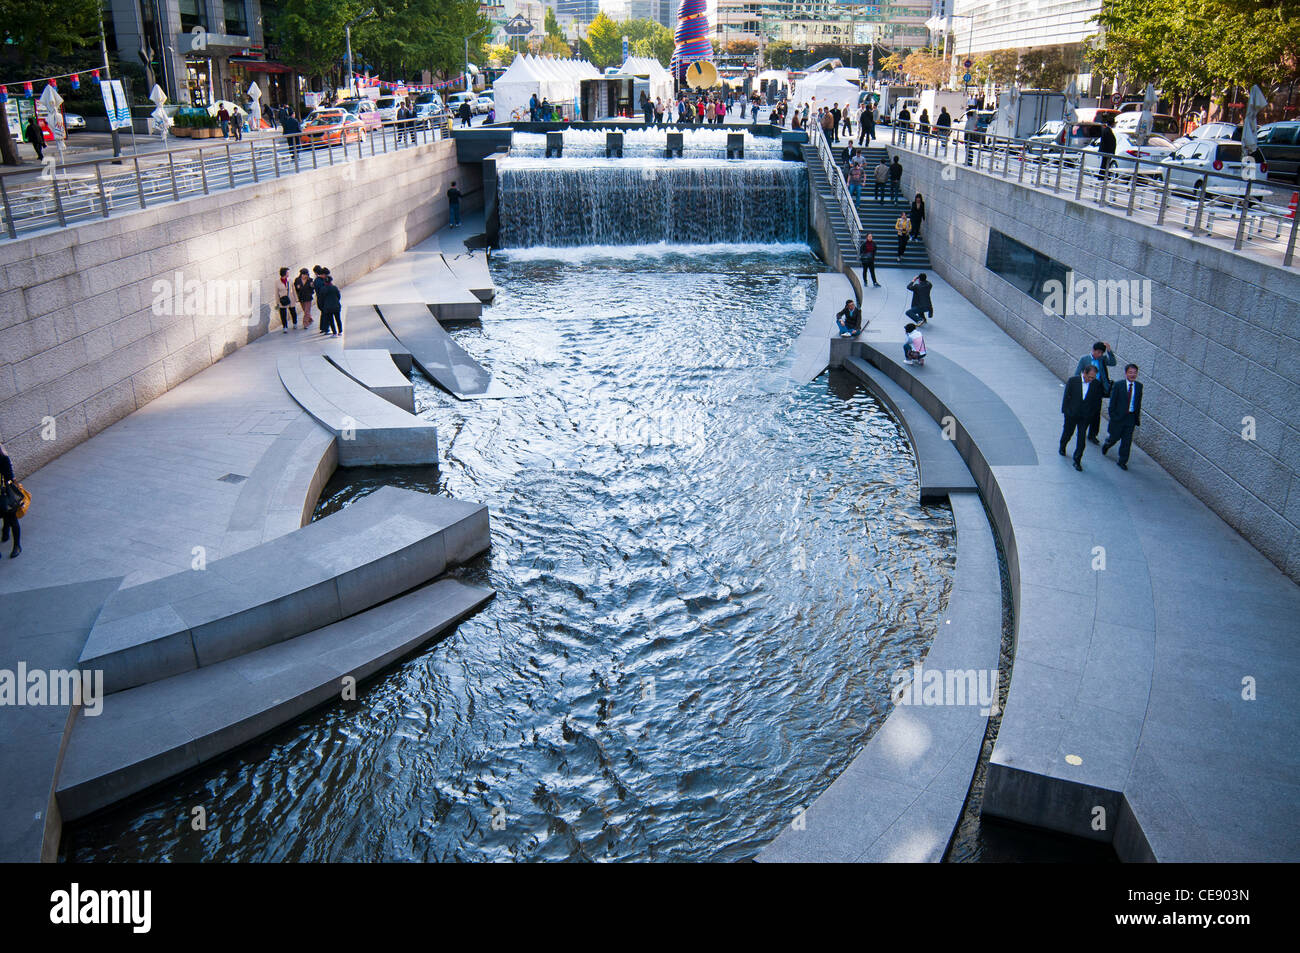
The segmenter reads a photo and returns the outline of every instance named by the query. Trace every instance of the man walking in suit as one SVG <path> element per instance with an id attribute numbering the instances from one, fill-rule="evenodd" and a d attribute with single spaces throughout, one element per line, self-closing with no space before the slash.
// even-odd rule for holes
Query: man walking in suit
<path id="1" fill-rule="evenodd" d="M 1077 434 L 1076 444 L 1073 456 L 1074 469 L 1082 472 L 1083 468 L 1081 463 L 1085 447 L 1086 429 L 1094 413 L 1099 413 L 1102 400 L 1101 388 L 1096 379 L 1096 368 L 1090 364 L 1084 367 L 1082 374 L 1073 375 L 1066 383 L 1063 396 L 1062 409 L 1064 424 L 1059 446 L 1060 456 L 1066 456 L 1066 448 L 1072 435 Z"/>
<path id="2" fill-rule="evenodd" d="M 1114 444 L 1119 443 L 1118 466 L 1126 471 L 1135 427 L 1140 426 L 1143 384 L 1137 381 L 1138 365 L 1130 363 L 1125 367 L 1125 380 L 1112 388 L 1109 409 L 1109 421 L 1107 438 L 1101 449 L 1104 456 Z"/>
<path id="3" fill-rule="evenodd" d="M 1081 374 L 1086 366 L 1091 365 L 1096 369 L 1097 379 L 1103 400 L 1111 395 L 1111 383 L 1108 368 L 1116 365 L 1117 361 L 1108 343 L 1103 341 L 1097 341 L 1092 348 L 1091 353 L 1080 358 L 1076 368 L 1076 374 Z M 1099 444 L 1098 436 L 1100 429 L 1100 405 L 1098 405 L 1096 416 L 1089 421 L 1087 439 L 1094 444 Z"/>

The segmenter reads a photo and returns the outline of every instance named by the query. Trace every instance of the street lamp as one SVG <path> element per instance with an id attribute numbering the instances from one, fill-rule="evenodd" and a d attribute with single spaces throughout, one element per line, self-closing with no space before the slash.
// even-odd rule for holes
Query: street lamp
<path id="1" fill-rule="evenodd" d="M 352 26 L 374 15 L 375 11 L 372 6 L 350 21 L 345 24 L 345 30 L 347 49 L 347 56 L 349 76 L 349 82 L 354 98 L 358 95 L 355 81 L 355 69 L 351 45 L 350 32 Z"/>
<path id="2" fill-rule="evenodd" d="M 486 31 L 492 25 L 489 23 L 473 33 L 466 36 L 464 43 L 465 47 L 465 65 L 464 74 L 466 89 L 466 93 L 470 92 L 472 87 L 469 68 L 469 40 Z"/>

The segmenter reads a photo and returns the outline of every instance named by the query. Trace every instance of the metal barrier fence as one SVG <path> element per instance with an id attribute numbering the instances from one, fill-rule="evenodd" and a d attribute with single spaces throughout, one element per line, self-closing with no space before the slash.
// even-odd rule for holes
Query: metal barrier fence
<path id="1" fill-rule="evenodd" d="M 64 227 L 109 217 L 112 212 L 138 210 L 314 169 L 354 161 L 440 140 L 448 135 L 447 125 L 437 117 L 390 122 L 369 130 L 352 127 L 321 132 L 251 138 L 246 141 L 223 140 L 212 144 L 169 149 L 114 158 L 87 160 L 50 167 L 34 180 L 30 171 L 0 173 L 0 200 L 5 232 L 9 239 L 55 227 Z"/>
<path id="2" fill-rule="evenodd" d="M 826 136 L 820 129 L 809 130 L 809 135 L 814 141 L 818 156 L 836 199 L 844 214 L 855 250 L 862 246 L 862 227 L 858 210 L 831 149 Z"/>
<path id="3" fill-rule="evenodd" d="M 892 144 L 912 152 L 964 166 L 1083 203 L 1125 212 L 1125 216 L 1163 228 L 1186 230 L 1194 236 L 1213 236 L 1230 240 L 1235 251 L 1280 253 L 1284 267 L 1294 264 L 1299 216 L 1294 205 L 1281 205 L 1261 180 L 1128 154 L 1104 155 L 1097 151 L 1038 141 L 999 137 L 984 133 L 967 134 L 958 129 L 941 135 L 932 128 L 922 131 L 915 123 L 893 125 Z"/>

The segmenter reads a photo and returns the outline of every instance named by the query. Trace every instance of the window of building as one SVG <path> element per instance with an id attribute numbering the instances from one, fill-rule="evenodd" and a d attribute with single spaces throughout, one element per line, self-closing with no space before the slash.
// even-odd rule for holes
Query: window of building
<path id="1" fill-rule="evenodd" d="M 1058 261 L 1050 258 L 994 229 L 990 229 L 986 261 L 986 267 L 1040 303 L 1045 302 L 1049 293 L 1045 283 L 1051 281 L 1059 282 L 1059 287 L 1064 287 L 1069 269 Z"/>
<path id="2" fill-rule="evenodd" d="M 225 32 L 230 35 L 237 35 L 242 36 L 248 34 L 247 20 L 245 10 L 245 3 L 241 0 L 225 0 L 224 5 Z"/>
<path id="3" fill-rule="evenodd" d="M 181 24 L 183 32 L 190 32 L 196 27 L 207 28 L 205 10 L 205 5 L 202 0 L 178 0 L 179 11 Z"/>

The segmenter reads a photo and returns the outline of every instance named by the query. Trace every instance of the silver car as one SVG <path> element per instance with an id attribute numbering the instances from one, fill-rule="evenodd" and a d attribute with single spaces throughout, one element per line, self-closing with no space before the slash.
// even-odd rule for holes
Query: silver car
<path id="1" fill-rule="evenodd" d="M 1203 189 L 1209 194 L 1240 196 L 1246 193 L 1248 176 L 1257 173 L 1261 180 L 1267 175 L 1267 163 L 1259 163 L 1254 171 L 1248 171 L 1248 164 L 1243 161 L 1242 145 L 1238 142 L 1194 139 L 1176 149 L 1161 163 L 1171 188 L 1197 193 Z"/>
<path id="2" fill-rule="evenodd" d="M 1139 175 L 1160 178 L 1163 172 L 1158 166 L 1174 149 L 1170 141 L 1159 135 L 1150 135 L 1145 145 L 1139 145 L 1136 139 L 1125 132 L 1115 131 L 1116 147 L 1114 155 L 1108 164 L 1110 168 L 1120 173 L 1131 175 L 1136 171 Z M 1102 156 L 1099 149 L 1099 141 L 1083 149 L 1085 169 L 1099 173 L 1102 163 Z"/>

